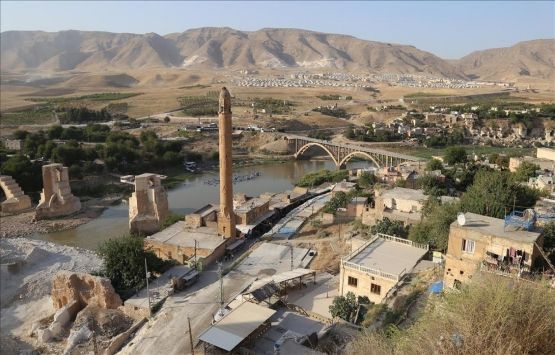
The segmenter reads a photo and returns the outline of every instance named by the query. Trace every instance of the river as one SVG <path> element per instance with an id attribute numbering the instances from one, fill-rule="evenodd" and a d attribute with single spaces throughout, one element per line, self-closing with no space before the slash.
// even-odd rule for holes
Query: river
<path id="1" fill-rule="evenodd" d="M 268 164 L 234 169 L 234 175 L 245 175 L 259 171 L 262 175 L 252 180 L 238 182 L 233 185 L 234 192 L 241 192 L 251 196 L 257 196 L 265 192 L 282 192 L 292 188 L 297 180 L 308 172 L 326 169 L 334 170 L 335 166 L 332 161 L 306 160 L 301 160 L 272 164 Z M 103 242 L 111 238 L 122 236 L 128 233 L 128 205 L 123 203 L 108 208 L 97 218 L 72 230 L 66 230 L 33 236 L 38 239 L 50 241 L 60 244 L 80 247 L 88 249 L 95 249 Z M 168 197 L 169 207 L 172 212 L 184 215 L 192 212 L 209 203 L 217 203 L 219 198 L 219 190 L 217 185 L 208 185 L 204 181 L 217 178 L 217 173 L 203 173 L 192 177 L 183 184 L 168 191 Z M 348 162 L 348 168 L 367 167 L 372 163 L 364 161 Z"/>

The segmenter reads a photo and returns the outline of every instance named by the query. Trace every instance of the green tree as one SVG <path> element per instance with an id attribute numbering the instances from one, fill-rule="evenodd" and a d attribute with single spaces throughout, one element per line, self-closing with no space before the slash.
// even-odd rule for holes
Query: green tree
<path id="1" fill-rule="evenodd" d="M 466 150 L 464 148 L 460 147 L 453 146 L 446 149 L 444 159 L 447 164 L 451 165 L 459 163 L 463 163 L 466 162 L 467 158 Z"/>
<path id="2" fill-rule="evenodd" d="M 514 173 L 514 177 L 517 181 L 526 182 L 527 182 L 530 177 L 534 177 L 536 175 L 536 171 L 540 169 L 539 165 L 529 162 L 526 161 L 522 162 Z"/>
<path id="3" fill-rule="evenodd" d="M 520 208 L 532 207 L 540 196 L 540 192 L 523 185 L 516 181 L 508 171 L 492 171 L 480 170 L 475 175 L 474 182 L 461 197 L 462 210 L 497 218 L 503 218 L 507 212 L 511 210 L 513 206 Z"/>
<path id="4" fill-rule="evenodd" d="M 323 210 L 327 213 L 334 213 L 336 212 L 338 208 L 345 208 L 348 202 L 348 197 L 346 193 L 341 191 L 335 194 L 335 196 L 330 199 L 325 205 Z"/>
<path id="5" fill-rule="evenodd" d="M 367 188 L 373 186 L 377 180 L 375 175 L 369 172 L 362 172 L 362 173 L 358 179 L 358 185 L 362 188 Z"/>
<path id="6" fill-rule="evenodd" d="M 48 138 L 51 139 L 61 139 L 61 137 L 64 131 L 64 128 L 60 125 L 52 125 L 48 130 Z"/>
<path id="7" fill-rule="evenodd" d="M 377 221 L 375 225 L 372 226 L 370 230 L 372 234 L 380 233 L 388 235 L 391 235 L 403 238 L 406 238 L 408 235 L 408 227 L 404 226 L 403 222 L 399 221 L 393 221 L 386 217 L 381 220 Z"/>
<path id="8" fill-rule="evenodd" d="M 31 162 L 25 155 L 18 154 L 11 157 L 2 164 L 0 168 L 1 175 L 9 175 L 18 183 L 25 193 L 35 192 L 40 190 L 42 187 L 42 173 L 40 164 Z"/>
<path id="9" fill-rule="evenodd" d="M 445 186 L 441 184 L 439 180 L 434 176 L 428 175 L 424 175 L 418 179 L 418 185 L 424 190 L 424 194 L 437 197 L 447 194 L 447 190 Z"/>
<path id="10" fill-rule="evenodd" d="M 110 279 L 115 289 L 119 292 L 140 287 L 145 283 L 145 258 L 148 264 L 149 271 L 154 272 L 163 272 L 172 264 L 159 258 L 151 251 L 144 250 L 144 243 L 142 238 L 128 235 L 120 238 L 110 239 L 102 244 L 98 250 L 98 254 L 102 258 L 104 266 L 103 274 Z"/>
<path id="11" fill-rule="evenodd" d="M 457 215 L 460 210 L 460 204 L 456 202 L 452 203 L 441 204 L 437 199 L 430 197 L 423 211 L 423 220 L 411 228 L 409 235 L 409 239 L 419 243 L 428 244 L 434 249 L 443 251 L 447 249 L 450 224 L 455 221 Z"/>
<path id="12" fill-rule="evenodd" d="M 333 299 L 332 303 L 329 307 L 329 311 L 333 318 L 337 317 L 350 322 L 354 316 L 358 306 L 357 301 L 355 295 L 351 292 L 347 292 L 346 296 L 338 296 Z"/>
<path id="13" fill-rule="evenodd" d="M 23 130 L 17 129 L 19 130 L 14 131 L 13 135 L 14 139 L 25 140 L 27 136 L 28 134 L 29 136 L 29 132 L 25 130 Z"/>
<path id="14" fill-rule="evenodd" d="M 443 167 L 443 165 L 441 161 L 437 159 L 431 159 L 426 165 L 426 170 L 429 171 L 441 170 Z"/>

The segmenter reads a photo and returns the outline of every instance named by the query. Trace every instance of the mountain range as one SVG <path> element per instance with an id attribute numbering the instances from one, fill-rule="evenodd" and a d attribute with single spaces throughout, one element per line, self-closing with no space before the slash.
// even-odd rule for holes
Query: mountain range
<path id="1" fill-rule="evenodd" d="M 8 31 L 0 34 L 0 68 L 2 72 L 51 71 L 81 71 L 90 72 L 111 70 L 116 71 L 146 68 L 248 69 L 279 68 L 298 68 L 302 69 L 323 68 L 351 71 L 369 71 L 375 73 L 406 73 L 427 74 L 451 78 L 516 81 L 523 78 L 555 80 L 555 39 L 544 39 L 522 42 L 511 47 L 485 50 L 472 53 L 458 60 L 447 60 L 409 45 L 394 44 L 363 40 L 347 35 L 330 34 L 298 29 L 262 29 L 250 32 L 226 28 L 206 27 L 161 36 L 155 33 L 141 34 L 98 32 L 73 30 L 56 32 L 28 31 Z"/>

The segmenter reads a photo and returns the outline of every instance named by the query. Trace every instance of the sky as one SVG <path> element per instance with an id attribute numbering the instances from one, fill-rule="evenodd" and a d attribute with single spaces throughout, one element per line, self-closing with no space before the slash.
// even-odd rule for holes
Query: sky
<path id="1" fill-rule="evenodd" d="M 224 26 L 242 30 L 251 31 L 267 27 L 299 28 L 330 33 L 348 34 L 362 39 L 410 45 L 433 53 L 445 59 L 459 58 L 476 50 L 509 46 L 521 41 L 542 38 L 555 38 L 555 1 L 532 2 L 504 1 L 481 2 L 477 1 L 428 1 L 393 2 L 285 1 L 281 2 L 231 1 L 222 2 L 210 1 L 199 2 L 159 1 L 48 1 L 33 2 L 1 0 L 0 5 L 0 30 L 32 30 L 55 31 L 72 29 L 117 32 L 144 33 L 154 32 L 162 35 L 205 26 L 220 27 Z"/>

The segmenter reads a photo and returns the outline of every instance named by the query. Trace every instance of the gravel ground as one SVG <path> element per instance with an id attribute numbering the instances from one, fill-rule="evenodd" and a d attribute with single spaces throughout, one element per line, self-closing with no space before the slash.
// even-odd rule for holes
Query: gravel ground
<path id="1" fill-rule="evenodd" d="M 4 216 L 0 217 L 0 236 L 7 238 L 16 237 L 26 237 L 35 234 L 39 234 L 65 230 L 69 229 L 73 229 L 88 222 L 93 219 L 98 217 L 106 207 L 120 201 L 121 196 L 111 196 L 100 199 L 93 199 L 83 202 L 83 208 L 81 212 L 75 215 L 58 219 L 33 221 L 35 213 L 34 211 L 27 212 L 15 215 Z"/>

